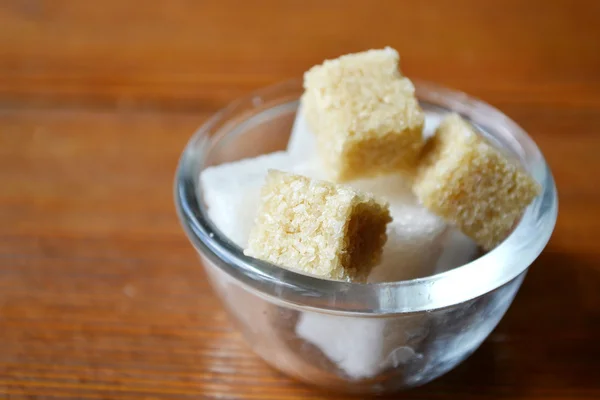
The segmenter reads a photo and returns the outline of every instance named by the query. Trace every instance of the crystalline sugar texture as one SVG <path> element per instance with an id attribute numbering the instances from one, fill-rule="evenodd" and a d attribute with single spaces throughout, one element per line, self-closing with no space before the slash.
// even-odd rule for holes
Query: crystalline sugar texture
<path id="1" fill-rule="evenodd" d="M 246 246 L 258 207 L 261 187 L 267 174 L 268 169 L 272 168 L 286 170 L 293 166 L 287 153 L 282 151 L 244 160 L 209 167 L 202 171 L 200 178 L 204 196 L 210 218 L 219 230 L 240 247 Z"/>
<path id="2" fill-rule="evenodd" d="M 326 278 L 353 281 L 365 281 L 372 267 L 378 263 L 386 236 L 386 225 L 391 220 L 387 204 L 381 202 L 371 194 L 362 192 L 345 185 L 340 185 L 291 173 L 274 170 L 269 170 L 266 181 L 261 191 L 261 203 L 257 217 L 244 253 L 286 268 L 294 269 Z"/>
<path id="3" fill-rule="evenodd" d="M 308 162 L 312 159 L 317 158 L 317 144 L 315 136 L 308 125 L 305 117 L 302 111 L 302 106 L 300 106 L 297 112 L 288 144 L 287 150 L 294 159 L 304 162 Z M 426 113 L 425 118 L 425 123 L 423 131 L 424 139 L 433 136 L 443 117 L 443 115 Z M 321 177 L 326 176 L 323 173 Z"/>
<path id="4" fill-rule="evenodd" d="M 424 114 L 415 97 L 415 89 L 409 79 L 401 75 L 398 67 L 399 55 L 394 49 L 387 48 L 346 55 L 333 60 L 328 60 L 304 73 L 304 93 L 301 98 L 303 113 L 317 140 L 319 154 L 336 182 L 345 182 L 361 177 L 373 176 L 387 172 L 408 172 L 413 169 L 424 143 L 421 132 L 424 124 Z"/>
<path id="5" fill-rule="evenodd" d="M 517 159 L 509 156 L 495 147 L 475 130 L 473 126 L 457 114 L 451 114 L 441 122 L 434 135 L 428 142 L 420 163 L 413 190 L 421 202 L 430 210 L 454 225 L 488 251 L 504 240 L 526 208 L 540 192 L 541 187 L 523 168 Z"/>

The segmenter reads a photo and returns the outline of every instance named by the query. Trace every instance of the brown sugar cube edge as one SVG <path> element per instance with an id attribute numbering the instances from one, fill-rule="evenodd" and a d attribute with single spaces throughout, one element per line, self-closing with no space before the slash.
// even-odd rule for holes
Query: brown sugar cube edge
<path id="1" fill-rule="evenodd" d="M 303 111 L 308 124 L 316 135 L 320 157 L 331 174 L 332 181 L 340 182 L 392 172 L 398 172 L 412 175 L 424 143 L 422 135 L 424 115 L 415 96 L 415 89 L 411 81 L 399 73 L 399 54 L 390 48 L 345 55 L 312 68 L 304 74 L 304 93 L 302 97 Z"/>
<path id="2" fill-rule="evenodd" d="M 541 191 L 541 187 L 521 166 L 518 162 L 506 156 L 475 132 L 472 126 L 455 113 L 444 119 L 434 135 L 428 142 L 425 147 L 413 188 L 414 192 L 425 207 L 456 226 L 486 250 L 490 250 L 506 238 L 525 209 Z"/>
<path id="3" fill-rule="evenodd" d="M 388 205 L 376 199 L 373 195 L 360 192 L 348 187 L 275 170 L 270 170 L 261 192 L 261 203 L 245 254 L 286 268 L 318 276 L 322 278 L 347 281 L 364 282 L 372 268 L 379 262 L 383 246 L 387 240 L 386 226 L 391 220 Z"/>

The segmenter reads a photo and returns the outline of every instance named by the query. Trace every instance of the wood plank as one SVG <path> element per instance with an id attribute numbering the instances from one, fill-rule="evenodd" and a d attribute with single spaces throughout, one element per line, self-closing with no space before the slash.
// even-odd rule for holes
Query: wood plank
<path id="1" fill-rule="evenodd" d="M 598 362 L 600 355 L 600 189 L 595 185 L 600 137 L 600 1 L 516 1 L 318 1 L 148 1 L 0 0 L 0 398 L 146 399 L 344 399 L 349 397 L 317 391 L 279 374 L 251 353 L 210 287 L 199 260 L 178 223 L 171 193 L 176 162 L 191 133 L 220 107 L 258 87 L 295 77 L 314 64 L 347 52 L 390 45 L 401 51 L 403 71 L 409 76 L 460 89 L 498 107 L 518 122 L 539 144 L 552 169 L 559 191 L 560 213 L 555 233 L 546 251 L 536 260 L 506 317 L 475 354 L 446 376 L 402 396 L 413 399 L 594 399 L 600 397 Z"/>

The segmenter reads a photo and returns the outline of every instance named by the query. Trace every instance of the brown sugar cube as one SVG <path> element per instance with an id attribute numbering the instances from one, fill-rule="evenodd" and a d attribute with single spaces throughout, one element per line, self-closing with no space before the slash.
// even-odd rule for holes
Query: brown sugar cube
<path id="1" fill-rule="evenodd" d="M 430 210 L 454 225 L 488 251 L 505 239 L 524 210 L 541 191 L 540 185 L 523 169 L 517 161 L 507 157 L 474 131 L 473 127 L 456 114 L 452 114 L 444 119 L 426 146 L 413 189 L 420 201 Z"/>
<path id="2" fill-rule="evenodd" d="M 296 270 L 325 278 L 346 281 L 365 281 L 370 271 L 379 261 L 386 238 L 386 224 L 391 221 L 388 205 L 375 199 L 373 195 L 360 192 L 348 187 L 270 169 L 261 192 L 261 203 L 254 227 L 251 232 L 245 254 L 283 267 Z"/>
<path id="3" fill-rule="evenodd" d="M 399 54 L 390 48 L 346 55 L 311 68 L 304 76 L 304 93 L 302 97 L 302 109 L 307 122 L 317 139 L 319 154 L 334 181 L 341 182 L 391 172 L 412 172 L 424 143 L 422 135 L 424 115 L 415 97 L 415 89 L 411 81 L 400 74 L 398 67 Z"/>

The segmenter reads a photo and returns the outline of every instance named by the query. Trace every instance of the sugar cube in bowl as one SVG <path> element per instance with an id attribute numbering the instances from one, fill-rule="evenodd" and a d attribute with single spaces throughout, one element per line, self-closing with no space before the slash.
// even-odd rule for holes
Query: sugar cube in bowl
<path id="1" fill-rule="evenodd" d="M 396 184 L 367 177 L 343 183 L 358 189 L 377 193 L 379 189 L 389 203 L 393 221 L 388 224 L 388 241 L 383 249 L 382 262 L 373 268 L 366 284 L 323 279 L 247 257 L 243 253 L 255 215 L 261 185 L 268 167 L 323 179 L 326 173 L 318 162 L 272 146 L 291 134 L 302 88 L 297 80 L 261 90 L 241 100 L 200 129 L 189 143 L 182 156 L 176 180 L 176 200 L 179 216 L 191 242 L 197 250 L 214 289 L 250 346 L 259 356 L 284 373 L 313 385 L 354 393 L 375 393 L 392 392 L 426 383 L 448 371 L 475 351 L 503 316 L 519 288 L 529 266 L 546 244 L 556 220 L 556 193 L 551 175 L 537 147 L 519 127 L 497 110 L 460 94 L 428 84 L 415 82 L 416 95 L 425 117 L 425 131 L 429 120 L 457 110 L 508 152 L 514 155 L 541 185 L 541 193 L 527 209 L 507 239 L 485 254 L 453 226 L 421 206 L 412 194 Z M 213 166 L 218 148 L 245 147 L 240 145 L 252 118 L 253 154 L 240 153 Z M 242 165 L 212 180 L 202 176 L 220 167 L 223 171 L 243 158 Z M 265 171 L 254 174 L 253 170 L 261 161 L 265 160 Z M 314 144 L 307 143 L 295 148 L 310 149 Z M 258 159 L 263 145 L 265 158 Z M 417 216 L 420 222 L 415 225 L 410 221 Z"/>

